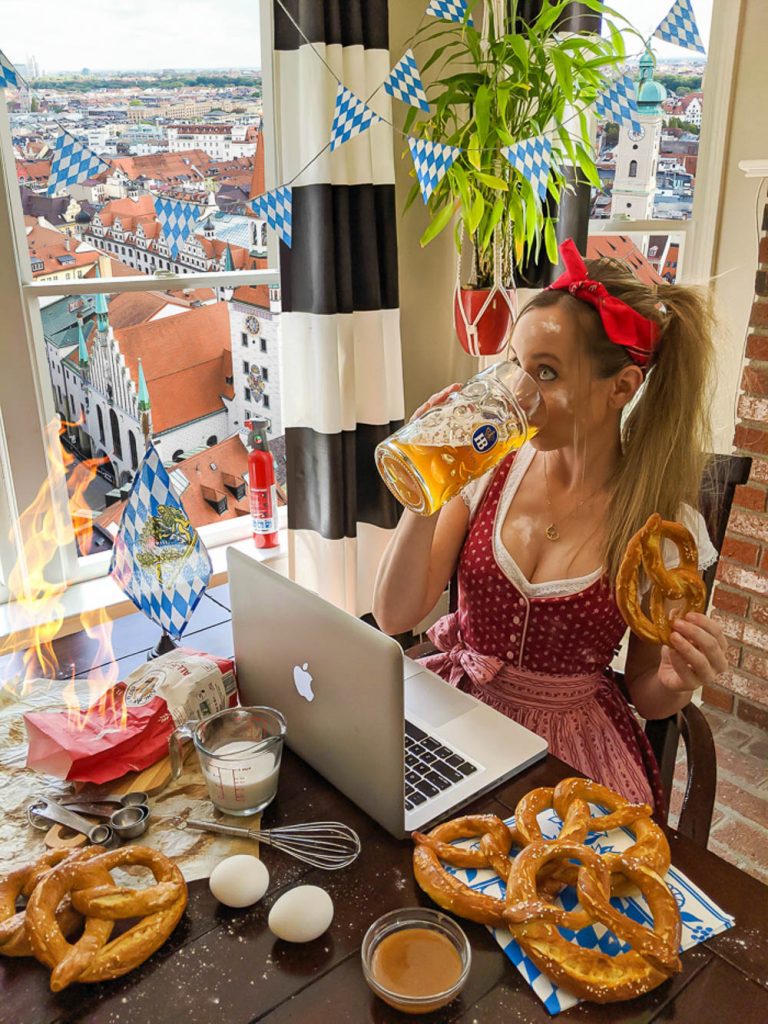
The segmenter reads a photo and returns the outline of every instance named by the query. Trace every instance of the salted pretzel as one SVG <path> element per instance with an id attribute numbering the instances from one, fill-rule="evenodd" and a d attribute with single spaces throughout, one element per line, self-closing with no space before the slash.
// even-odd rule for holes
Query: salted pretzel
<path id="1" fill-rule="evenodd" d="M 26 955 L 27 951 L 51 969 L 51 989 L 58 992 L 74 982 L 96 982 L 119 977 L 143 963 L 171 934 L 186 907 L 187 889 L 181 872 L 173 862 L 159 852 L 146 847 L 133 846 L 111 851 L 96 846 L 55 858 L 43 858 L 42 862 L 8 876 L 0 890 L 5 903 L 0 903 L 0 910 L 8 915 L 6 926 L 13 919 L 7 912 L 15 909 L 16 899 L 25 886 L 31 889 L 22 921 L 16 920 L 15 927 L 22 923 L 23 935 L 13 932 L 16 945 L 8 955 Z M 156 884 L 140 890 L 116 886 L 109 872 L 114 868 L 143 865 L 154 874 Z M 132 927 L 110 942 L 110 937 L 117 920 L 140 918 Z M 77 922 L 84 922 L 81 936 L 73 943 L 67 941 L 74 928 L 69 924 L 72 915 Z"/>
<path id="2" fill-rule="evenodd" d="M 622 615 L 630 629 L 639 637 L 654 643 L 668 644 L 670 640 L 671 622 L 676 615 L 692 611 L 703 612 L 706 602 L 706 589 L 698 571 L 698 556 L 695 541 L 689 530 L 680 523 L 664 520 L 655 512 L 629 541 L 616 578 L 616 601 Z M 650 618 L 646 615 L 641 606 L 639 574 L 642 567 L 651 585 L 649 594 Z M 680 565 L 668 569 L 663 558 L 663 542 L 666 538 L 678 548 Z M 683 608 L 667 612 L 666 600 L 683 602 Z"/>
<path id="3" fill-rule="evenodd" d="M 512 829 L 494 815 L 467 816 L 442 824 L 427 835 L 415 833 L 414 872 L 418 884 L 439 906 L 478 923 L 508 928 L 537 966 L 564 987 L 583 998 L 604 1003 L 630 998 L 656 986 L 680 968 L 678 956 L 680 920 L 675 900 L 662 878 L 670 864 L 669 846 L 661 829 L 651 819 L 648 805 L 633 804 L 606 787 L 582 778 L 567 778 L 553 788 L 545 787 L 533 790 L 518 802 Z M 585 950 L 567 941 L 558 930 L 559 926 L 577 930 L 599 921 L 630 946 L 631 951 L 612 958 L 597 950 Z M 504 900 L 472 889 L 442 865 L 492 869 L 507 885 Z M 651 910 L 655 927 L 651 931 L 625 917 L 611 906 L 610 897 L 639 887 Z M 584 844 L 589 832 L 608 830 L 624 827 L 634 834 L 636 842 L 622 853 L 601 854 Z M 553 904 L 550 897 L 566 884 L 577 886 L 581 909 L 568 912 Z M 562 830 L 556 839 L 544 840 L 536 816 L 551 807 L 562 820 Z M 480 837 L 476 849 L 466 849 L 451 845 L 458 839 Z M 594 816 L 590 803 L 608 810 Z M 515 858 L 509 857 L 513 846 L 522 848 Z"/>
<path id="4" fill-rule="evenodd" d="M 47 853 L 33 865 L 28 865 L 15 870 L 0 879 L 0 955 L 12 957 L 33 956 L 32 950 L 25 926 L 25 909 L 17 911 L 16 905 L 19 898 L 29 896 L 41 878 L 57 864 L 71 854 L 69 850 L 55 850 Z M 71 935 L 82 921 L 81 915 L 72 908 L 69 900 L 65 899 L 55 912 L 59 927 L 65 935 Z"/>

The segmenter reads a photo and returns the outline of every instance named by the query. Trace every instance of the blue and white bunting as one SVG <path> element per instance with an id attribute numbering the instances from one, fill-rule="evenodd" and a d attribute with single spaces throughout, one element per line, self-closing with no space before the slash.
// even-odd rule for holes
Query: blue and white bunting
<path id="1" fill-rule="evenodd" d="M 154 202 L 157 217 L 173 258 L 177 258 L 178 253 L 191 234 L 204 209 L 200 204 L 155 197 Z"/>
<path id="2" fill-rule="evenodd" d="M 0 89 L 8 85 L 14 86 L 18 86 L 20 76 L 13 65 L 0 49 Z"/>
<path id="3" fill-rule="evenodd" d="M 552 142 L 544 136 L 535 136 L 510 146 L 503 147 L 501 151 L 503 155 L 515 169 L 519 171 L 531 184 L 541 200 L 546 197 L 551 158 Z"/>
<path id="4" fill-rule="evenodd" d="M 467 0 L 431 0 L 425 13 L 439 19 L 449 21 L 460 23 L 464 23 L 465 17 L 467 10 Z M 467 21 L 467 25 L 473 26 L 473 21 L 471 15 Z"/>
<path id="5" fill-rule="evenodd" d="M 395 66 L 384 83 L 385 91 L 390 95 L 408 104 L 429 113 L 429 103 L 425 94 L 417 64 L 412 50 L 409 49 Z"/>
<path id="6" fill-rule="evenodd" d="M 666 16 L 652 34 L 666 42 L 674 44 L 683 48 L 706 54 L 706 50 L 701 39 L 693 10 L 691 4 L 691 0 L 676 0 Z"/>
<path id="7" fill-rule="evenodd" d="M 424 202 L 427 203 L 434 189 L 462 151 L 457 147 L 423 139 L 407 138 Z"/>
<path id="8" fill-rule="evenodd" d="M 331 152 L 355 136 L 367 130 L 371 125 L 382 120 L 380 116 L 341 83 L 339 83 L 336 98 L 333 123 L 331 130 Z"/>
<path id="9" fill-rule="evenodd" d="M 598 118 L 629 127 L 638 134 L 642 128 L 638 118 L 637 100 L 633 80 L 628 76 L 623 76 L 613 82 L 607 90 L 597 96 L 595 106 Z"/>
<path id="10" fill-rule="evenodd" d="M 54 153 L 47 192 L 49 196 L 55 194 L 58 189 L 84 181 L 109 169 L 109 163 L 98 156 L 89 148 L 78 141 L 70 134 L 64 131 L 56 139 L 54 146 Z"/>
<path id="11" fill-rule="evenodd" d="M 171 487 L 170 478 L 155 447 L 151 443 L 134 479 L 114 544 L 109 572 L 138 609 L 176 640 L 181 636 L 210 579 L 212 569 L 208 553 Z"/>
<path id="12" fill-rule="evenodd" d="M 292 243 L 292 187 L 284 186 L 262 194 L 251 201 L 250 207 L 255 214 L 265 220 L 268 226 L 276 231 L 281 240 L 290 248 Z"/>

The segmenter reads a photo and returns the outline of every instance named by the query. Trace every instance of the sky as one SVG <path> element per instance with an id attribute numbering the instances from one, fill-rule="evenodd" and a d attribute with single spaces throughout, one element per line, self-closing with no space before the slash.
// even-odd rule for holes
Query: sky
<path id="1" fill-rule="evenodd" d="M 261 66 L 259 25 L 261 0 L 65 0 L 38 0 L 33 4 L 26 0 L 0 0 L 0 47 L 12 63 L 25 63 L 28 57 L 34 56 L 44 71 L 79 70 L 86 66 L 92 70 L 155 70 L 165 68 L 257 68 Z"/>
<path id="2" fill-rule="evenodd" d="M 13 63 L 25 63 L 33 55 L 43 71 L 79 70 L 86 65 L 92 70 L 155 70 L 163 68 L 252 68 L 260 66 L 259 33 L 259 6 L 264 0 L 65 0 L 38 0 L 33 5 L 27 0 L 0 0 L 0 47 Z M 657 26 L 672 5 L 672 0 L 610 0 L 609 5 L 627 17 L 646 36 Z M 708 41 L 713 0 L 691 0 L 705 47 Z M 688 52 L 656 40 L 653 47 L 659 58 L 684 58 Z M 628 41 L 629 52 L 638 51 L 634 38 Z"/>

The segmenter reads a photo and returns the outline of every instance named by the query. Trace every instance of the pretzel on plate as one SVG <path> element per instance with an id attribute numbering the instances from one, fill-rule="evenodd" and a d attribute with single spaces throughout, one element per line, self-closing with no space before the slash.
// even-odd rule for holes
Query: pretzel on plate
<path id="1" fill-rule="evenodd" d="M 0 943 L 0 952 L 9 955 L 32 955 L 51 969 L 51 989 L 58 992 L 74 982 L 94 982 L 117 978 L 143 963 L 171 934 L 186 907 L 187 899 L 186 884 L 178 867 L 161 853 L 147 847 L 131 846 L 106 852 L 103 847 L 94 846 L 71 853 L 58 851 L 29 868 L 12 873 L 0 885 L 0 915 L 6 915 L 5 926 L 13 943 L 9 951 Z M 147 867 L 155 877 L 155 885 L 136 890 L 115 885 L 109 871 L 133 865 Z M 140 919 L 129 929 L 110 941 L 115 921 L 133 918 Z M 26 884 L 29 899 L 24 914 L 15 914 L 15 901 Z M 80 936 L 73 944 L 67 940 L 73 930 L 72 919 L 85 923 Z"/>
<path id="2" fill-rule="evenodd" d="M 582 778 L 567 778 L 553 788 L 541 787 L 530 792 L 518 802 L 512 829 L 494 815 L 471 815 L 441 824 L 426 836 L 415 832 L 414 871 L 418 885 L 441 907 L 478 923 L 510 930 L 529 959 L 560 985 L 583 998 L 603 1003 L 631 998 L 653 988 L 679 969 L 680 916 L 674 898 L 662 878 L 670 864 L 669 846 L 661 829 L 651 819 L 650 806 L 633 804 L 606 787 Z M 599 921 L 630 946 L 630 951 L 612 957 L 596 949 L 584 949 L 565 940 L 558 928 L 580 929 Z M 471 889 L 442 864 L 493 870 L 506 884 L 505 899 Z M 653 918 L 653 929 L 645 928 L 621 914 L 610 904 L 610 897 L 638 888 L 645 897 Z M 605 832 L 618 827 L 628 828 L 636 840 L 626 851 L 599 854 L 586 843 L 589 832 Z M 536 815 L 552 807 L 563 822 L 559 837 L 544 841 Z M 551 896 L 566 884 L 576 885 L 581 909 L 567 912 L 551 902 Z M 451 845 L 461 838 L 479 838 L 479 844 L 472 850 Z M 590 804 L 607 809 L 604 814 L 594 814 Z M 514 858 L 509 857 L 513 845 L 523 848 Z"/>
<path id="3" fill-rule="evenodd" d="M 706 587 L 698 572 L 698 556 L 695 541 L 689 530 L 680 523 L 663 520 L 658 513 L 653 513 L 642 528 L 630 539 L 616 578 L 616 601 L 622 615 L 630 629 L 639 637 L 654 643 L 668 644 L 670 640 L 670 624 L 676 614 L 685 614 L 690 611 L 703 612 L 706 604 Z M 650 618 L 642 611 L 639 574 L 642 567 L 650 583 Z M 667 568 L 663 555 L 663 543 L 665 539 L 672 541 L 679 553 L 679 566 Z M 683 609 L 667 612 L 666 600 L 683 602 Z"/>

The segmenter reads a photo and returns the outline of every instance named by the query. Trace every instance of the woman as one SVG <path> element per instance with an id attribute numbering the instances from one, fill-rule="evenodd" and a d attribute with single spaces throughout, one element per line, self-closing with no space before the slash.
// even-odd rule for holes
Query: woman
<path id="1" fill-rule="evenodd" d="M 374 614 L 380 627 L 391 634 L 411 629 L 430 612 L 458 568 L 458 610 L 440 619 L 428 634 L 440 653 L 425 659 L 428 668 L 549 740 L 551 752 L 585 774 L 637 801 L 651 802 L 661 814 L 666 810 L 657 767 L 647 739 L 608 667 L 626 629 L 614 599 L 614 579 L 628 541 L 654 511 L 687 524 L 697 540 L 701 570 L 717 558 L 696 507 L 707 434 L 706 392 L 712 353 L 711 325 L 707 306 L 696 291 L 679 286 L 645 286 L 622 268 L 606 261 L 584 263 L 570 239 L 560 247 L 567 272 L 529 303 L 515 325 L 511 346 L 518 362 L 539 383 L 548 418 L 538 435 L 428 519 L 405 511 L 381 562 L 375 588 Z M 643 718 L 665 718 L 687 704 L 694 691 L 726 668 L 726 642 L 718 623 L 705 615 L 691 613 L 675 619 L 669 647 L 651 644 L 630 635 L 624 678 L 632 703 Z M 457 384 L 431 398 L 415 415 L 444 400 Z"/>

